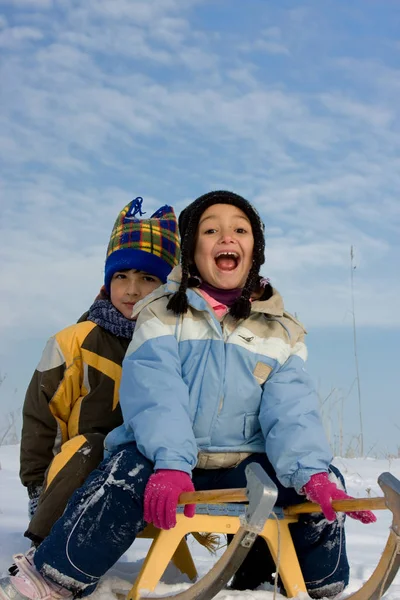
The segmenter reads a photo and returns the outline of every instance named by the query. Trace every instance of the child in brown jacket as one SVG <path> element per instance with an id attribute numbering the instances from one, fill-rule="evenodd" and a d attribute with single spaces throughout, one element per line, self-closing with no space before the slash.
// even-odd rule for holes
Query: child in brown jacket
<path id="1" fill-rule="evenodd" d="M 21 444 L 20 475 L 22 484 L 28 488 L 30 522 L 26 534 L 37 546 L 48 534 L 53 524 L 62 514 L 69 498 L 103 458 L 103 442 L 106 435 L 123 422 L 119 401 L 119 388 L 122 361 L 133 334 L 135 323 L 131 318 L 134 305 L 166 281 L 167 276 L 179 260 L 179 240 L 177 220 L 172 208 L 164 205 L 149 218 L 142 219 L 142 198 L 136 198 L 121 210 L 115 223 L 107 249 L 104 285 L 98 297 L 80 322 L 64 329 L 50 338 L 28 388 L 23 409 L 23 424 Z"/>

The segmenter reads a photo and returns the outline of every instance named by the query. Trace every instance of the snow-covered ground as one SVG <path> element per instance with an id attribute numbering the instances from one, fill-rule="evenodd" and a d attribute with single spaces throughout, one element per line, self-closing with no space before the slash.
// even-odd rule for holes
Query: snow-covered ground
<path id="1" fill-rule="evenodd" d="M 27 550 L 30 543 L 22 536 L 27 524 L 27 498 L 26 491 L 20 484 L 18 475 L 19 465 L 19 446 L 2 446 L 0 451 L 0 574 L 5 575 L 14 553 Z M 386 511 L 377 511 L 378 522 L 367 526 L 348 518 L 347 523 L 348 552 L 351 565 L 351 582 L 342 598 L 359 589 L 375 568 L 385 544 L 391 521 L 391 512 Z M 346 459 L 337 458 L 334 463 L 340 468 L 346 479 L 349 493 L 356 497 L 364 497 L 370 495 L 382 495 L 377 482 L 378 475 L 387 470 L 400 479 L 400 460 Z M 93 600 L 109 600 L 112 596 L 111 589 L 116 586 L 128 590 L 138 571 L 145 556 L 149 543 L 145 540 L 138 540 L 108 574 L 93 596 Z M 188 587 L 188 580 L 170 565 L 155 593 L 160 596 L 181 591 Z M 207 572 L 215 559 L 193 540 L 189 542 L 200 576 Z M 241 592 L 221 591 L 217 598 L 228 600 L 231 596 L 261 600 L 273 600 L 273 592 L 270 588 L 253 592 Z M 400 600 L 400 574 L 383 597 L 386 600 Z M 299 595 L 304 600 L 308 595 Z M 282 596 L 278 594 L 276 598 L 282 600 Z"/>

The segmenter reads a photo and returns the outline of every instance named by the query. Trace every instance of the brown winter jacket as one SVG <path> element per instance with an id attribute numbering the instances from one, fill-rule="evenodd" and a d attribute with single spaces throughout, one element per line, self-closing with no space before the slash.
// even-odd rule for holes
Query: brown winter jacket
<path id="1" fill-rule="evenodd" d="M 23 423 L 20 462 L 20 477 L 24 486 L 39 485 L 43 484 L 45 473 L 55 455 L 60 452 L 62 444 L 77 435 L 97 432 L 105 435 L 116 427 L 122 424 L 122 416 L 119 404 L 119 386 L 123 359 L 130 340 L 113 335 L 91 321 L 84 321 L 71 326 L 59 332 L 48 341 L 39 364 L 32 378 L 26 394 L 23 410 Z"/>

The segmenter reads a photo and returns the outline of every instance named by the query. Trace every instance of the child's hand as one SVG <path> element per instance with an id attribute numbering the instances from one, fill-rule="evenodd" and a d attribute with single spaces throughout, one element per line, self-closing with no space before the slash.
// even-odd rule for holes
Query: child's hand
<path id="1" fill-rule="evenodd" d="M 148 523 L 153 523 L 155 527 L 168 530 L 176 525 L 176 511 L 179 497 L 182 492 L 190 492 L 195 491 L 192 481 L 189 475 L 182 471 L 162 469 L 153 474 L 150 478 L 145 489 L 144 500 L 144 520 Z M 185 505 L 184 512 L 185 516 L 192 518 L 195 513 L 195 504 Z"/>
<path id="2" fill-rule="evenodd" d="M 319 504 L 327 520 L 332 522 L 336 519 L 336 515 L 335 511 L 332 507 L 332 501 L 353 498 L 338 488 L 335 483 L 331 482 L 326 472 L 322 472 L 312 475 L 309 481 L 303 488 L 308 500 Z M 347 513 L 349 517 L 360 521 L 365 524 L 371 523 L 376 521 L 376 516 L 370 511 L 357 511 Z"/>

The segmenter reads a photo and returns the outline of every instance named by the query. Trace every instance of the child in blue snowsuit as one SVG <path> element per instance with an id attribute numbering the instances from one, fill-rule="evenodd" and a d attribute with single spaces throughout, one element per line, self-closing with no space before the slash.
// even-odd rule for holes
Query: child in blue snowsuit
<path id="1" fill-rule="evenodd" d="M 336 516 L 330 501 L 346 497 L 342 475 L 331 465 L 332 455 L 321 424 L 316 394 L 304 366 L 306 351 L 303 326 L 284 310 L 282 298 L 258 273 L 264 261 L 264 227 L 255 208 L 245 199 L 231 192 L 217 191 L 201 196 L 182 212 L 179 219 L 181 238 L 181 267 L 174 268 L 166 283 L 138 305 L 139 318 L 124 363 L 119 397 L 125 423 L 106 436 L 108 456 L 74 495 L 63 514 L 34 555 L 16 556 L 18 574 L 0 581 L 1 600 L 54 598 L 90 595 L 105 572 L 122 556 L 148 522 L 167 530 L 175 525 L 178 496 L 185 491 L 245 486 L 245 466 L 251 462 L 259 462 L 278 486 L 278 507 L 310 499 L 320 504 L 324 514 L 303 516 L 292 528 L 293 539 L 309 594 L 314 598 L 333 597 L 343 590 L 349 579 L 343 515 Z M 251 550 L 245 563 L 233 581 L 233 588 L 254 587 L 269 578 L 267 549 L 259 541 Z M 366 523 L 376 520 L 371 512 L 363 511 L 349 515 Z M 195 506 L 185 506 L 185 516 L 193 517 Z"/>

